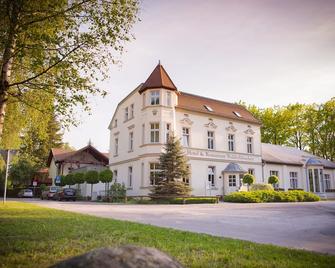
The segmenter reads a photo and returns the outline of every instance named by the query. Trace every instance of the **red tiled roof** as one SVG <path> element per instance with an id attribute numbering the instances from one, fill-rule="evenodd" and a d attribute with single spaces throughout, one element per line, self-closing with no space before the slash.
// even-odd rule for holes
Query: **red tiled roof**
<path id="1" fill-rule="evenodd" d="M 182 109 L 195 112 L 205 113 L 211 115 L 219 116 L 235 120 L 248 122 L 258 124 L 262 123 L 257 119 L 244 107 L 240 105 L 221 101 L 208 98 L 191 94 L 189 93 L 181 92 L 178 96 L 178 105 L 175 107 Z M 213 111 L 209 111 L 205 106 L 209 107 Z M 240 116 L 240 117 L 236 115 L 236 111 Z"/>
<path id="2" fill-rule="evenodd" d="M 139 91 L 140 94 L 144 92 L 146 89 L 159 88 L 163 88 L 168 89 L 173 91 L 177 91 L 177 88 L 165 70 L 163 66 L 159 63 L 156 67 L 142 86 L 140 90 Z"/>

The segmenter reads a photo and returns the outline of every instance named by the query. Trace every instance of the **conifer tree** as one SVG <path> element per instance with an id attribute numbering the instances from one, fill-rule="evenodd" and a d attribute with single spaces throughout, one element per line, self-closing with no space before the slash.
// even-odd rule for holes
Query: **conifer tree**
<path id="1" fill-rule="evenodd" d="M 159 166 L 160 170 L 159 173 L 158 180 L 152 190 L 151 197 L 172 196 L 182 196 L 189 195 L 191 188 L 186 184 L 182 180 L 182 178 L 187 178 L 190 174 L 189 169 L 187 163 L 187 158 L 183 152 L 182 147 L 179 140 L 175 138 L 172 134 L 165 146 L 165 152 L 160 155 L 159 162 Z"/>

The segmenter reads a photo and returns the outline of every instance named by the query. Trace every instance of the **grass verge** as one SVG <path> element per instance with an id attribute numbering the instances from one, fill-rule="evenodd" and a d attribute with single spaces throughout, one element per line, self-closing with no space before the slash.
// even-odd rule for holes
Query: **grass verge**
<path id="1" fill-rule="evenodd" d="M 0 205 L 0 267 L 46 267 L 60 260 L 89 251 L 94 248 L 110 246 L 111 247 L 128 244 L 133 244 L 143 246 L 154 247 L 167 253 L 179 260 L 185 267 L 327 267 L 334 267 L 335 257 L 310 252 L 254 243 L 232 239 L 228 239 L 207 235 L 156 227 L 147 225 L 95 217 L 45 208 L 30 204 L 17 202 L 9 202 L 5 205 Z"/>

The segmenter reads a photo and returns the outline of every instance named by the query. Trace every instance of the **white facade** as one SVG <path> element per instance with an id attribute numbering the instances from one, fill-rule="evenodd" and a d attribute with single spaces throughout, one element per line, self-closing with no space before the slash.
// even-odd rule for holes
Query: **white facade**
<path id="1" fill-rule="evenodd" d="M 239 105 L 221 103 L 232 108 L 232 116 L 223 116 L 212 111 L 210 104 L 217 101 L 197 96 L 197 100 L 203 100 L 203 105 L 209 112 L 204 112 L 184 108 L 178 104 L 183 93 L 162 87 L 158 88 L 149 88 L 141 93 L 141 85 L 120 102 L 109 125 L 110 133 L 110 147 L 109 164 L 118 182 L 126 184 L 127 190 L 127 195 L 132 196 L 148 195 L 152 183 L 150 179 L 150 172 L 153 172 L 159 156 L 163 150 L 167 135 L 175 134 L 181 141 L 189 161 L 191 175 L 188 181 L 192 189 L 192 194 L 197 196 L 218 195 L 223 195 L 240 189 L 240 175 L 248 171 L 253 173 L 257 183 L 266 183 L 271 171 L 278 171 L 280 180 L 279 188 L 290 189 L 290 172 L 296 172 L 298 182 L 295 188 L 309 190 L 306 169 L 303 165 L 291 165 L 263 163 L 262 158 L 262 149 L 260 129 L 261 125 L 257 122 L 250 122 L 234 112 L 235 107 L 242 109 Z M 229 163 L 237 163 L 245 172 L 224 172 Z M 332 188 L 334 188 L 334 169 L 329 169 L 329 174 Z"/>

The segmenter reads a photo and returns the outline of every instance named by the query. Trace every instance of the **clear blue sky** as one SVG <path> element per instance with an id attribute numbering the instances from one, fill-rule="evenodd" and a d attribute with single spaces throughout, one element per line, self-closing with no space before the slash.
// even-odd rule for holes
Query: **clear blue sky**
<path id="1" fill-rule="evenodd" d="M 233 0 L 203 1 L 194 0 L 142 1 L 140 15 L 141 21 L 135 25 L 133 31 L 137 39 L 126 45 L 127 52 L 121 57 L 122 65 L 110 67 L 110 79 L 97 84 L 109 92 L 107 98 L 91 97 L 92 115 L 82 114 L 78 111 L 78 117 L 83 123 L 78 127 L 73 127 L 65 133 L 64 140 L 78 149 L 86 145 L 90 138 L 96 148 L 107 152 L 109 147 L 109 132 L 107 128 L 118 102 L 140 83 L 144 82 L 153 69 L 160 60 L 174 82 L 180 90 L 232 102 L 242 100 L 249 104 L 255 104 L 262 107 L 300 102 L 301 103 L 324 102 L 335 95 L 335 1 L 313 0 Z"/>

